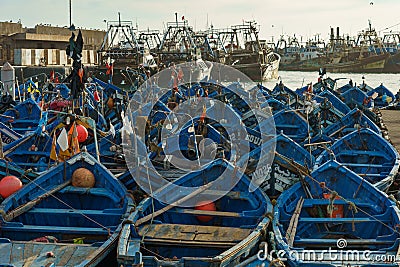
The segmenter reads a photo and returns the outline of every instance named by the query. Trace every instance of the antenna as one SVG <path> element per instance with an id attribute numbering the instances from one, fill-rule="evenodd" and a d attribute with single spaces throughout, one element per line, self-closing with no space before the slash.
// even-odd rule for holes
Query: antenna
<path id="1" fill-rule="evenodd" d="M 69 29 L 70 31 L 74 31 L 75 29 L 75 27 L 72 23 L 72 0 L 69 0 L 69 19 L 70 25 Z"/>
<path id="2" fill-rule="evenodd" d="M 72 0 L 69 0 L 69 23 L 71 28 L 72 24 L 72 2 L 71 4 Z"/>

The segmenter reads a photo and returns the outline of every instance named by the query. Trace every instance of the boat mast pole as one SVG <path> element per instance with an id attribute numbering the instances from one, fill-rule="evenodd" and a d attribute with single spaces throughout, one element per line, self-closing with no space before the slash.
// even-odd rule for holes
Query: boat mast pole
<path id="1" fill-rule="evenodd" d="M 72 0 L 69 0 L 69 16 L 70 28 L 72 25 Z"/>

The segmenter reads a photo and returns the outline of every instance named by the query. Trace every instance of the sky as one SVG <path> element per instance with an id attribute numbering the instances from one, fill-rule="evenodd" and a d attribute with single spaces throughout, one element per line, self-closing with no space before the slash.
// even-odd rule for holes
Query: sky
<path id="1" fill-rule="evenodd" d="M 154 29 L 162 30 L 167 22 L 175 20 L 175 12 L 177 12 L 179 21 L 183 15 L 196 30 L 204 30 L 207 25 L 212 25 L 216 28 L 225 28 L 231 25 L 240 24 L 244 21 L 255 20 L 260 26 L 260 37 L 269 41 L 274 36 L 275 42 L 280 35 L 291 36 L 295 34 L 300 39 L 304 41 L 317 35 L 322 39 L 327 40 L 330 32 L 330 27 L 340 27 L 340 33 L 355 35 L 362 30 L 368 27 L 368 20 L 372 21 L 372 26 L 383 35 L 383 31 L 400 31 L 400 17 L 397 12 L 400 8 L 400 0 L 301 0 L 232 0 L 226 1 L 214 0 L 93 0 L 72 0 L 72 21 L 76 26 L 89 29 L 106 29 L 105 21 L 113 21 L 118 20 L 118 12 L 120 12 L 122 20 L 133 21 L 133 26 L 137 23 L 139 30 Z M 0 8 L 1 12 L 0 21 L 21 21 L 24 26 L 31 27 L 41 23 L 62 26 L 69 26 L 69 0 L 0 0 Z M 390 30 L 384 30 L 390 26 Z"/>

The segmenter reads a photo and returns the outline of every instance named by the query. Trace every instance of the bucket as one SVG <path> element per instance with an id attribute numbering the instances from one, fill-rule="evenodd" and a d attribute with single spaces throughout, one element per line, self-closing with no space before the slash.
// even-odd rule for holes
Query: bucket
<path id="1" fill-rule="evenodd" d="M 328 216 L 331 218 L 343 218 L 344 210 L 344 209 L 343 205 L 333 205 L 333 211 L 331 215 L 328 212 Z M 329 199 L 331 198 L 331 194 L 329 193 L 323 193 L 324 200 L 325 199 Z M 336 200 L 340 200 L 340 197 L 338 196 L 335 197 Z"/>

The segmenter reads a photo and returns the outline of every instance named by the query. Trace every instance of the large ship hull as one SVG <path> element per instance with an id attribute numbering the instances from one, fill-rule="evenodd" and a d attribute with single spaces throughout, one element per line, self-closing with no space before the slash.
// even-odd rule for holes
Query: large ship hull
<path id="1" fill-rule="evenodd" d="M 233 65 L 233 67 L 242 72 L 250 78 L 251 80 L 256 81 L 268 81 L 273 79 L 277 79 L 279 75 L 278 74 L 280 62 L 280 57 L 278 54 L 274 53 L 275 57 L 275 59 L 270 62 L 266 64 L 257 63 L 253 63 L 243 64 Z"/>

